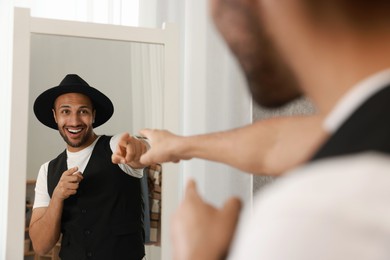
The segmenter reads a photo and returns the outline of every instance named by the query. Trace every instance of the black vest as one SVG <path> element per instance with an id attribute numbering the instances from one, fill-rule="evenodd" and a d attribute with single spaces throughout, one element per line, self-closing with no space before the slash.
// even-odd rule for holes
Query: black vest
<path id="1" fill-rule="evenodd" d="M 84 179 L 80 183 L 77 193 L 64 201 L 61 223 L 62 238 L 60 256 L 62 260 L 95 259 L 108 260 L 115 259 L 140 260 L 144 255 L 142 213 L 142 200 L 140 179 L 125 174 L 119 167 L 111 162 L 112 151 L 109 144 L 111 137 L 101 136 L 95 146 L 89 161 L 83 174 Z M 50 162 L 48 168 L 48 191 L 51 196 L 62 174 L 67 168 L 67 159 L 66 150 L 55 159 Z"/>
<path id="2" fill-rule="evenodd" d="M 375 94 L 361 105 L 342 125 L 317 152 L 313 157 L 312 161 L 324 158 L 358 153 L 368 151 L 375 151 L 390 154 L 390 85 Z"/>

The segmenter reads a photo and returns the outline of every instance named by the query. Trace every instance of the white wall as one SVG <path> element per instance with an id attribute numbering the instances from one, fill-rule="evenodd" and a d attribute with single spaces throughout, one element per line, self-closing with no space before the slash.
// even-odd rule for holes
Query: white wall
<path id="1" fill-rule="evenodd" d="M 33 17 L 43 17 L 47 18 L 89 22 L 120 25 L 133 26 L 138 26 L 139 18 L 139 0 L 82 0 L 84 1 L 76 0 L 27 0 L 21 1 L 19 0 L 17 6 L 22 6 L 31 8 L 31 13 Z"/>
<path id="2" fill-rule="evenodd" d="M 252 103 L 241 70 L 214 26 L 209 15 L 208 6 L 209 0 L 188 1 L 174 0 L 159 0 L 156 6 L 157 10 L 156 27 L 163 21 L 173 22 L 179 26 L 181 41 L 180 51 L 181 63 L 181 89 L 182 97 L 181 134 L 187 135 L 204 133 L 234 128 L 252 122 Z M 183 179 L 181 185 L 183 189 L 188 178 L 195 178 L 201 192 L 207 200 L 215 205 L 222 205 L 227 198 L 234 195 L 238 196 L 250 204 L 252 197 L 252 176 L 227 166 L 202 160 L 192 160 L 182 164 Z"/>

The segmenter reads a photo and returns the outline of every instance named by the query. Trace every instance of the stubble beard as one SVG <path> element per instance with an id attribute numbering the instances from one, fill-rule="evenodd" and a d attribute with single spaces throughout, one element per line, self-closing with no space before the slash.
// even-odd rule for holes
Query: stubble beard
<path id="1" fill-rule="evenodd" d="M 87 131 L 85 135 L 83 136 L 82 137 L 80 141 L 75 143 L 76 142 L 71 142 L 68 137 L 68 136 L 63 132 L 67 130 L 63 130 L 62 128 L 59 132 L 61 136 L 67 145 L 74 148 L 78 148 L 82 146 L 87 143 L 90 138 L 92 138 L 93 133 L 91 130 Z"/>
<path id="2" fill-rule="evenodd" d="M 279 107 L 297 98 L 302 94 L 298 80 L 292 69 L 286 62 L 285 58 L 277 47 L 271 36 L 267 31 L 263 20 L 259 17 L 258 6 L 250 1 L 222 1 L 219 6 L 214 6 L 219 9 L 213 10 L 213 18 L 218 28 L 226 42 L 240 64 L 243 71 L 246 77 L 249 89 L 255 102 L 264 107 Z"/>

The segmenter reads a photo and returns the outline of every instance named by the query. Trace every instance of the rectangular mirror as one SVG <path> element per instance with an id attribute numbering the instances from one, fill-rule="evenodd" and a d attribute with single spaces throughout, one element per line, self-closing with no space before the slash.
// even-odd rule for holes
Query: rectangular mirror
<path id="1" fill-rule="evenodd" d="M 177 30 L 172 26 L 167 26 L 163 29 L 152 29 L 63 21 L 30 17 L 29 10 L 16 8 L 15 15 L 14 78 L 14 93 L 28 93 L 28 98 L 21 98 L 17 95 L 13 95 L 12 129 L 24 138 L 12 138 L 11 145 L 19 148 L 19 156 L 11 154 L 13 164 L 10 183 L 14 183 L 13 191 L 19 191 L 17 201 L 25 201 L 26 180 L 36 179 L 40 165 L 58 155 L 66 147 L 59 133 L 40 124 L 33 114 L 32 107 L 35 98 L 46 89 L 57 86 L 66 74 L 77 73 L 92 86 L 106 94 L 113 102 L 115 109 L 113 117 L 105 124 L 95 130 L 96 133 L 110 135 L 127 131 L 135 134 L 144 127 L 168 129 L 177 133 L 179 129 L 178 52 L 178 39 Z M 178 187 L 179 177 L 177 164 L 163 165 L 161 247 L 152 246 L 147 248 L 147 259 L 172 259 L 169 237 L 169 217 L 177 206 L 179 193 Z M 14 219 L 10 219 L 8 224 L 10 231 L 21 234 L 20 215 Z M 14 243 L 23 253 L 24 237 L 12 236 Z M 25 207 L 24 203 L 8 214 L 15 214 Z M 16 173 L 19 177 L 12 179 Z"/>

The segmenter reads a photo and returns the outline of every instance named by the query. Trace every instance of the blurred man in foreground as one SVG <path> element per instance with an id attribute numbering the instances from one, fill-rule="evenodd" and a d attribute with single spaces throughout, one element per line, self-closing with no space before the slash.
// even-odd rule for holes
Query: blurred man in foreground
<path id="1" fill-rule="evenodd" d="M 256 198 L 251 216 L 242 220 L 242 225 L 236 230 L 241 203 L 235 198 L 228 201 L 222 209 L 217 209 L 205 203 L 199 196 L 193 181 L 188 184 L 186 195 L 173 220 L 173 238 L 175 259 L 246 259 L 355 259 L 390 259 L 388 240 L 390 235 L 390 125 L 387 116 L 390 108 L 390 30 L 389 1 L 315 0 L 210 0 L 212 14 L 216 25 L 245 72 L 254 100 L 265 106 L 277 107 L 303 94 L 313 101 L 319 112 L 324 118 L 321 124 L 324 132 L 324 142 L 311 154 L 309 162 L 292 172 L 288 172 Z M 153 148 L 153 131 L 146 130 L 145 135 L 150 139 Z M 146 153 L 141 161 L 150 159 Z"/>

